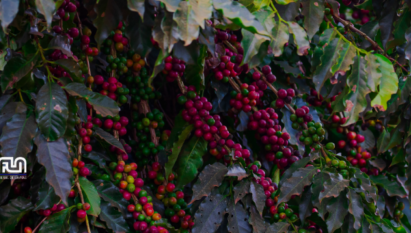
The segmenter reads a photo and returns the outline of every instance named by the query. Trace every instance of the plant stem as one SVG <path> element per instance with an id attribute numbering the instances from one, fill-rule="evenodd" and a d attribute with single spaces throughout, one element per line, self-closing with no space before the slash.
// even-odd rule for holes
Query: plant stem
<path id="1" fill-rule="evenodd" d="M 38 225 L 36 226 L 32 232 L 33 233 L 35 233 L 37 230 L 41 225 L 47 218 L 48 217 L 44 217 Z"/>
<path id="2" fill-rule="evenodd" d="M 18 89 L 19 97 L 20 95 L 20 100 L 25 104 L 24 100 L 21 93 L 21 89 Z"/>

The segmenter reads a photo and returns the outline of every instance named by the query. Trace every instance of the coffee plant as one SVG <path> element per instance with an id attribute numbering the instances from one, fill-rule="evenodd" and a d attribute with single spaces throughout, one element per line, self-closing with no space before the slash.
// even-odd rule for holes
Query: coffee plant
<path id="1" fill-rule="evenodd" d="M 411 66 L 411 0 L 237 0 L 0 0 L 0 160 L 0 233 L 93 233 L 97 232 L 184 233 L 206 233 L 361 232 L 411 232 L 410 193 L 411 189 L 411 81 L 408 77 Z"/>

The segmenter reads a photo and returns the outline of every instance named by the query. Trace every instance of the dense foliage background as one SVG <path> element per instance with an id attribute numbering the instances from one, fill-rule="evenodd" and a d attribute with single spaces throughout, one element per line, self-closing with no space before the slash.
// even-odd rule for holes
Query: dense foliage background
<path id="1" fill-rule="evenodd" d="M 156 233 L 259 232 L 411 232 L 410 190 L 411 136 L 411 80 L 409 76 L 411 52 L 411 1 L 407 0 L 221 0 L 57 0 L 0 0 L 0 69 L 0 144 L 2 157 L 25 158 L 28 164 L 26 179 L 0 179 L 0 233 L 131 232 Z"/>

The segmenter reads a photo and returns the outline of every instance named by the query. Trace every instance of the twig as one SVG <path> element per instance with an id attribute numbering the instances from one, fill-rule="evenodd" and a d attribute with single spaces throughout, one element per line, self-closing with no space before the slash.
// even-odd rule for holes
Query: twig
<path id="1" fill-rule="evenodd" d="M 187 93 L 187 89 L 186 89 L 182 80 L 180 76 L 178 74 L 177 79 L 177 83 L 180 90 L 183 95 L 185 95 Z"/>
<path id="2" fill-rule="evenodd" d="M 44 217 L 38 225 L 36 226 L 32 232 L 33 233 L 35 233 L 37 230 L 41 225 L 47 218 L 48 217 Z"/>

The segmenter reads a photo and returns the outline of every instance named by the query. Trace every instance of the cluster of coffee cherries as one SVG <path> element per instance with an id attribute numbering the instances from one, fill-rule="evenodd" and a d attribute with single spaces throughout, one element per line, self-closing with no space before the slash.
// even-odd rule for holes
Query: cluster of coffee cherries
<path id="1" fill-rule="evenodd" d="M 377 119 L 371 119 L 367 121 L 366 122 L 366 126 L 373 127 L 379 132 L 382 132 L 384 128 L 382 124 L 381 120 Z M 364 128 L 363 130 L 365 130 Z"/>
<path id="2" fill-rule="evenodd" d="M 86 123 L 82 123 L 82 128 L 79 128 L 78 131 L 78 135 L 80 136 L 84 146 L 83 147 L 85 152 L 91 152 L 92 150 L 92 146 L 90 143 L 91 139 L 90 136 L 92 136 L 93 132 L 93 124 L 91 121 L 91 120 Z"/>
<path id="3" fill-rule="evenodd" d="M 77 210 L 76 214 L 77 218 L 77 221 L 81 223 L 85 221 L 86 220 L 87 212 L 90 208 L 91 207 L 89 203 L 83 203 L 85 204 L 79 203 L 76 206 Z"/>
<path id="4" fill-rule="evenodd" d="M 145 100 L 160 99 L 161 97 L 161 92 L 157 91 L 153 91 L 153 89 L 152 88 L 148 86 L 148 81 L 149 77 L 148 76 L 147 70 L 144 66 L 142 69 L 141 67 L 140 75 L 137 75 L 131 74 L 126 77 L 125 81 L 130 88 L 131 101 L 135 104 L 139 103 L 141 100 Z M 136 106 L 132 108 L 136 110 L 139 108 Z"/>
<path id="5" fill-rule="evenodd" d="M 107 81 L 100 75 L 94 75 L 96 76 L 90 78 L 90 82 L 89 80 L 88 83 L 93 83 L 99 86 L 101 85 L 101 89 L 100 94 L 107 96 L 112 99 L 117 101 L 119 104 L 123 104 L 127 102 L 128 99 L 127 99 L 126 95 L 129 94 L 129 89 L 125 87 L 123 87 L 123 85 L 117 78 L 113 77 L 109 77 Z"/>
<path id="6" fill-rule="evenodd" d="M 125 30 L 124 22 L 120 21 L 116 29 L 115 30 L 110 32 L 110 36 L 103 42 L 103 46 L 104 46 L 102 50 L 104 54 L 108 55 L 111 51 L 110 50 L 114 42 L 114 47 L 117 52 L 123 52 L 125 47 L 127 47 L 129 43 L 129 41 L 123 34 Z"/>
<path id="7" fill-rule="evenodd" d="M 59 212 L 67 208 L 66 207 L 64 204 L 54 204 L 52 208 L 39 210 L 38 213 L 40 215 L 46 217 L 50 216 L 51 214 Z"/>
<path id="8" fill-rule="evenodd" d="M 268 65 L 266 65 L 262 67 L 261 73 L 257 71 L 256 70 L 253 74 L 252 72 L 252 78 L 258 83 L 262 83 L 266 84 L 260 79 L 263 77 L 265 77 L 266 81 L 270 83 L 274 83 L 276 80 L 276 76 L 273 74 L 272 73 L 271 67 Z M 264 90 L 266 89 L 265 87 Z"/>
<path id="9" fill-rule="evenodd" d="M 323 231 L 320 226 L 315 223 L 316 222 L 310 221 L 306 221 L 303 226 L 305 228 L 300 228 L 298 232 L 299 233 L 307 233 L 312 232 L 323 233 Z M 318 213 L 318 210 L 315 208 L 313 208 L 312 211 L 314 213 Z"/>
<path id="10" fill-rule="evenodd" d="M 307 129 L 302 130 L 302 134 L 299 138 L 300 142 L 304 143 L 304 145 L 309 146 L 313 146 L 315 150 L 320 150 L 321 146 L 320 142 L 324 140 L 326 132 L 321 123 L 319 122 L 314 123 L 313 121 L 307 123 Z M 326 145 L 326 148 L 330 150 L 330 149 L 334 149 L 335 145 L 332 143 Z"/>
<path id="11" fill-rule="evenodd" d="M 281 108 L 282 108 L 286 105 L 284 104 L 289 104 L 291 103 L 294 96 L 295 96 L 295 92 L 294 89 L 290 88 L 286 90 L 284 89 L 282 89 L 278 90 L 277 95 L 278 97 L 275 102 L 271 104 L 272 107 Z"/>
<path id="12" fill-rule="evenodd" d="M 274 211 L 273 218 L 275 222 L 289 220 L 287 221 L 293 222 L 297 221 L 299 219 L 297 215 L 295 214 L 293 209 L 289 207 L 287 203 L 281 203 Z"/>
<path id="13" fill-rule="evenodd" d="M 311 122 L 312 122 L 313 118 L 311 114 L 309 114 L 310 109 L 306 106 L 302 106 L 301 108 L 296 109 L 294 114 L 291 114 L 290 119 L 292 123 L 292 128 L 297 130 L 303 128 L 301 127 Z"/>
<path id="14" fill-rule="evenodd" d="M 64 0 L 60 6 L 56 13 L 60 18 L 60 19 L 64 21 L 68 21 L 70 18 L 70 13 L 75 13 L 77 10 L 77 6 L 78 8 L 79 3 L 77 0 L 76 3 L 73 3 L 69 0 Z"/>
<path id="15" fill-rule="evenodd" d="M 337 115 L 333 115 L 331 118 L 332 123 L 331 126 L 332 128 L 336 128 L 337 133 L 344 133 L 344 127 L 340 125 L 346 124 L 345 123 L 347 120 L 347 118 L 343 117 L 342 118 Z"/>
<path id="16" fill-rule="evenodd" d="M 82 161 L 80 161 L 76 158 L 74 158 L 72 164 L 73 170 L 73 174 L 76 175 L 78 174 L 83 177 L 87 177 L 87 176 L 91 175 L 92 172 L 86 167 L 84 162 Z"/>
<path id="17" fill-rule="evenodd" d="M 112 55 L 107 55 L 106 59 L 109 64 L 105 70 L 109 73 L 114 70 L 117 71 L 121 75 L 126 73 L 130 74 L 133 72 L 138 72 L 142 71 L 143 67 L 145 66 L 145 62 L 144 59 L 142 59 L 140 55 L 136 53 L 132 50 L 129 50 L 126 54 L 118 53 L 116 58 Z M 146 70 L 144 74 L 147 74 Z"/>
<path id="18" fill-rule="evenodd" d="M 403 211 L 405 207 L 404 203 L 402 202 L 398 202 L 394 210 L 394 220 L 399 223 L 403 217 L 404 215 Z"/>
<path id="19" fill-rule="evenodd" d="M 353 131 L 349 131 L 346 135 L 348 143 L 344 140 L 340 140 L 337 144 L 338 149 L 343 149 L 348 153 L 347 160 L 354 166 L 359 166 L 363 172 L 367 172 L 366 165 L 366 161 L 370 159 L 371 157 L 371 153 L 367 151 L 362 151 L 362 149 L 360 145 L 359 144 L 365 141 L 365 137 L 362 135 L 358 134 Z"/>
<path id="20" fill-rule="evenodd" d="M 257 104 L 260 100 L 260 92 L 262 97 L 263 92 L 256 89 L 259 88 L 255 85 L 252 85 L 242 84 L 240 88 L 241 88 L 241 93 L 237 93 L 236 91 L 232 91 L 230 94 L 232 98 L 230 101 L 230 105 L 236 109 L 237 110 L 242 110 L 245 112 L 250 112 L 252 109 L 252 107 L 257 105 Z"/>
<path id="21" fill-rule="evenodd" d="M 164 61 L 165 63 L 164 70 L 161 72 L 166 75 L 166 81 L 171 82 L 175 81 L 176 80 L 178 76 L 182 77 L 186 68 L 185 63 L 183 60 L 179 60 L 179 59 L 171 56 L 167 56 Z"/>
<path id="22" fill-rule="evenodd" d="M 343 160 L 339 160 L 335 158 L 336 159 L 327 159 L 326 163 L 327 162 L 330 162 L 329 165 L 339 170 L 339 174 L 340 174 L 344 177 L 342 178 L 348 179 L 349 177 L 349 171 L 347 169 L 347 165 L 345 161 Z"/>
<path id="23" fill-rule="evenodd" d="M 355 10 L 352 14 L 352 18 L 358 21 L 357 23 L 360 24 L 367 24 L 365 23 L 369 22 L 370 18 L 369 10 L 364 10 L 360 9 L 362 10 Z"/>
<path id="24" fill-rule="evenodd" d="M 238 41 L 238 37 L 229 30 L 225 30 L 217 29 L 217 32 L 214 39 L 216 44 L 218 43 L 225 42 L 225 41 L 228 42 L 234 46 L 232 47 L 235 47 L 239 55 L 244 53 L 243 47 L 242 49 L 241 43 L 242 42 Z M 230 57 L 238 55 L 228 49 L 226 49 L 226 55 Z"/>
<path id="25" fill-rule="evenodd" d="M 214 76 L 217 81 L 219 81 L 228 82 L 230 77 L 235 77 L 239 75 L 244 71 L 245 71 L 246 66 L 240 66 L 241 62 L 242 62 L 243 56 L 241 55 L 234 55 L 230 56 L 226 55 L 221 57 L 221 59 L 220 63 L 214 70 Z"/>
<path id="26" fill-rule="evenodd" d="M 323 96 L 322 95 L 318 95 L 318 93 L 315 89 L 311 89 L 309 95 L 305 94 L 303 96 L 303 100 L 304 98 L 306 102 L 313 106 L 317 107 L 321 106 L 324 100 Z"/>

